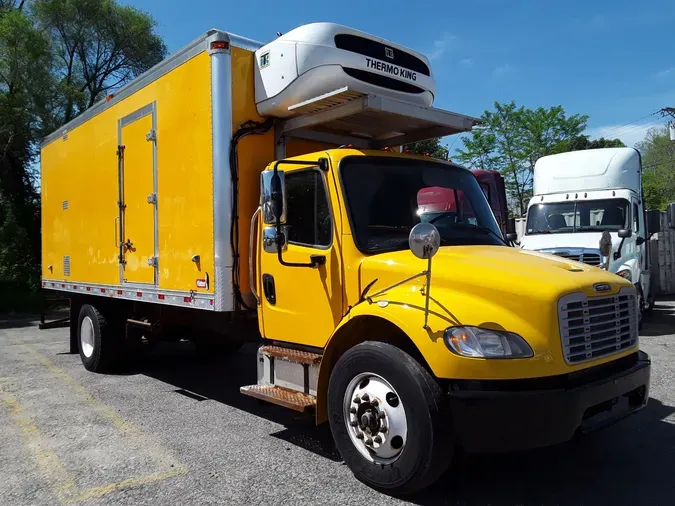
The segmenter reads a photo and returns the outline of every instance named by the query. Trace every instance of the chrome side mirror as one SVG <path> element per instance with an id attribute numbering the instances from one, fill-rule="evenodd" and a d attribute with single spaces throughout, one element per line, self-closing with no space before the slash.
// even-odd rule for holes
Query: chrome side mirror
<path id="1" fill-rule="evenodd" d="M 440 246 L 440 234 L 437 229 L 432 223 L 424 222 L 414 226 L 409 235 L 409 246 L 411 251 L 417 258 L 430 260 L 437 252 Z"/>
<path id="2" fill-rule="evenodd" d="M 428 325 L 429 307 L 431 280 L 431 269 L 432 259 L 438 251 L 440 247 L 441 238 L 437 228 L 432 224 L 425 221 L 414 226 L 411 231 L 409 237 L 409 246 L 412 252 L 417 258 L 428 260 L 427 269 L 423 272 L 426 276 L 425 297 L 425 311 L 424 324 L 423 328 L 428 331 L 430 329 Z"/>
<path id="3" fill-rule="evenodd" d="M 284 172 L 278 169 L 275 175 L 275 171 L 263 171 L 261 174 L 261 203 L 263 219 L 264 224 L 276 225 L 279 217 L 282 224 L 286 222 L 286 202 L 285 181 Z"/>
<path id="4" fill-rule="evenodd" d="M 263 250 L 267 253 L 276 253 L 278 249 L 277 242 L 277 230 L 275 226 L 267 226 L 263 228 Z M 282 239 L 283 243 L 282 247 L 282 251 L 285 251 L 287 249 L 288 241 L 288 232 L 286 226 L 281 226 L 282 234 Z"/>

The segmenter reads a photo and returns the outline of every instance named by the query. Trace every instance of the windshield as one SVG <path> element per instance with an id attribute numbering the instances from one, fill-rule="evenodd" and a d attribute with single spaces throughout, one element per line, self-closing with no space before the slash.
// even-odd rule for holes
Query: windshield
<path id="1" fill-rule="evenodd" d="M 430 222 L 436 226 L 441 236 L 441 245 L 505 245 L 501 233 L 477 180 L 470 171 L 444 164 L 417 160 L 359 156 L 344 158 L 340 165 L 340 174 L 355 242 L 360 251 L 371 253 L 407 249 L 410 230 L 418 222 Z"/>
<path id="2" fill-rule="evenodd" d="M 527 218 L 526 235 L 561 233 L 609 231 L 616 231 L 629 227 L 629 202 L 623 198 L 570 202 L 546 203 L 536 204 L 530 207 Z"/>

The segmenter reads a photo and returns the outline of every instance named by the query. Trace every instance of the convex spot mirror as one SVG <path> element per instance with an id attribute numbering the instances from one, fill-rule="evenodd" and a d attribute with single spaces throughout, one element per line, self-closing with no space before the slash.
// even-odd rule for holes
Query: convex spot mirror
<path id="1" fill-rule="evenodd" d="M 278 217 L 281 224 L 286 223 L 286 202 L 285 181 L 284 172 L 280 170 L 275 171 L 268 170 L 261 173 L 261 201 L 263 220 L 264 224 L 271 224 L 276 225 Z"/>
<path id="2" fill-rule="evenodd" d="M 630 229 L 622 229 L 618 231 L 618 237 L 623 239 L 630 238 L 632 235 L 632 230 Z"/>
<path id="3" fill-rule="evenodd" d="M 428 259 L 434 256 L 437 252 L 440 246 L 441 239 L 440 234 L 435 226 L 430 223 L 423 222 L 414 226 L 409 235 L 409 246 L 411 251 L 417 258 L 424 259 Z"/>

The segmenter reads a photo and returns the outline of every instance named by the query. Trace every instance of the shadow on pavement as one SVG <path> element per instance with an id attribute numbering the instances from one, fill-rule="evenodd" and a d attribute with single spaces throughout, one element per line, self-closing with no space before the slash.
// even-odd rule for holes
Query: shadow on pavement
<path id="1" fill-rule="evenodd" d="M 675 426 L 665 421 L 675 410 L 651 398 L 647 408 L 611 427 L 564 445 L 527 452 L 496 455 L 460 455 L 450 470 L 431 489 L 407 500 L 420 505 L 453 504 L 520 504 L 636 504 L 640 503 L 671 504 L 675 488 L 672 472 L 675 467 Z M 328 424 L 316 427 L 311 416 L 296 414 L 282 408 L 264 403 L 240 394 L 238 387 L 256 382 L 255 367 L 256 345 L 249 344 L 233 355 L 208 359 L 200 358 L 188 341 L 160 346 L 138 361 L 131 372 L 143 374 L 175 386 L 177 394 L 211 399 L 283 425 L 285 429 L 270 435 L 336 462 L 342 461 L 334 446 Z"/>
<path id="2" fill-rule="evenodd" d="M 645 318 L 643 327 L 640 333 L 641 337 L 654 337 L 671 334 L 675 333 L 675 297 L 671 297 L 658 299 L 650 314 Z"/>

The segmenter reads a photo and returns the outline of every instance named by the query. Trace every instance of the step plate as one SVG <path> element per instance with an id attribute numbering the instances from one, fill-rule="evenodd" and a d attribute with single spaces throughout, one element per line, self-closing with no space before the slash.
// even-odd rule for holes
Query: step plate
<path id="1" fill-rule="evenodd" d="M 322 357 L 321 355 L 299 350 L 291 349 L 278 346 L 264 346 L 259 349 L 259 353 L 274 358 L 302 364 L 315 365 L 320 363 Z"/>
<path id="2" fill-rule="evenodd" d="M 242 394 L 246 395 L 301 412 L 308 408 L 316 406 L 316 397 L 272 385 L 250 385 L 239 388 Z"/>

